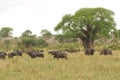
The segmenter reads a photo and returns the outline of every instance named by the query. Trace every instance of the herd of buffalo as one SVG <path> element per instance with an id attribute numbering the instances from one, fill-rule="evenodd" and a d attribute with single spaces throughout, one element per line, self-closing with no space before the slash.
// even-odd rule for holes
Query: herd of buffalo
<path id="1" fill-rule="evenodd" d="M 57 51 L 48 51 L 48 55 L 49 54 L 53 55 L 53 58 L 60 59 L 58 58 L 63 58 L 68 59 L 67 53 L 73 53 L 80 52 L 80 50 L 75 50 L 69 49 L 71 50 L 67 49 L 66 50 L 62 50 L 61 52 L 61 50 Z M 14 58 L 14 56 L 22 56 L 23 55 L 23 51 L 19 50 L 14 50 L 14 51 L 7 53 L 9 52 L 0 52 L 0 57 L 1 59 L 5 59 L 6 56 L 8 56 L 8 58 Z M 33 50 L 25 52 L 32 58 L 40 57 L 44 58 L 44 50 Z M 109 49 L 104 49 L 100 51 L 100 55 L 112 55 L 112 51 Z M 93 55 L 95 51 L 94 49 L 86 49 L 85 51 L 85 55 Z"/>

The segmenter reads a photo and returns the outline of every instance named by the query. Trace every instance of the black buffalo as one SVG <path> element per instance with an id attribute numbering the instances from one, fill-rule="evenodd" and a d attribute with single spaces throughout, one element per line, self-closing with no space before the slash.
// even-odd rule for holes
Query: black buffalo
<path id="1" fill-rule="evenodd" d="M 93 55 L 95 51 L 94 49 L 86 49 L 85 51 L 85 55 Z"/>
<path id="2" fill-rule="evenodd" d="M 0 52 L 0 57 L 1 59 L 5 59 L 5 56 L 8 54 L 5 52 Z"/>
<path id="3" fill-rule="evenodd" d="M 18 50 L 14 50 L 13 52 L 8 53 L 8 58 L 13 58 L 15 56 L 22 56 L 22 51 Z"/>
<path id="4" fill-rule="evenodd" d="M 60 51 L 49 51 L 48 54 L 54 55 L 58 53 L 58 52 L 62 52 Z"/>
<path id="5" fill-rule="evenodd" d="M 29 51 L 27 54 L 32 58 L 40 57 L 44 58 L 44 51 L 37 51 L 39 50 L 35 51 L 37 50 L 31 50 L 33 51 Z"/>
<path id="6" fill-rule="evenodd" d="M 108 49 L 103 49 L 102 51 L 101 49 L 100 55 L 112 55 L 112 50 Z"/>
<path id="7" fill-rule="evenodd" d="M 43 51 L 39 51 L 35 53 L 37 57 L 41 57 L 44 58 L 44 55 Z"/>
<path id="8" fill-rule="evenodd" d="M 14 56 L 15 55 L 11 52 L 12 53 L 8 53 L 8 58 L 13 58 Z"/>
<path id="9" fill-rule="evenodd" d="M 36 55 L 34 51 L 30 51 L 26 53 L 32 58 L 35 58 L 36 56 Z"/>
<path id="10" fill-rule="evenodd" d="M 63 58 L 68 59 L 67 54 L 67 53 L 60 51 L 50 51 L 47 53 L 53 55 L 53 58 L 58 58 L 56 59 Z"/>
<path id="11" fill-rule="evenodd" d="M 31 58 L 35 58 L 36 56 L 35 52 L 34 51 L 30 51 L 27 53 Z"/>

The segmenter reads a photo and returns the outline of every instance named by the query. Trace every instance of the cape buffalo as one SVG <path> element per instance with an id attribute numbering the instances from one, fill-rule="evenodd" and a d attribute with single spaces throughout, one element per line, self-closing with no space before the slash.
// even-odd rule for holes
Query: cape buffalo
<path id="1" fill-rule="evenodd" d="M 0 52 L 0 58 L 5 59 L 5 56 L 8 54 L 5 52 Z"/>
<path id="2" fill-rule="evenodd" d="M 86 49 L 85 51 L 85 55 L 93 55 L 95 50 L 93 49 Z"/>
<path id="3" fill-rule="evenodd" d="M 53 55 L 53 58 L 58 58 L 56 59 L 63 58 L 68 59 L 67 54 L 67 53 L 60 51 L 50 51 L 47 53 Z"/>
<path id="4" fill-rule="evenodd" d="M 14 50 L 13 52 L 8 53 L 8 58 L 13 58 L 15 56 L 22 56 L 22 51 L 18 50 Z"/>
<path id="5" fill-rule="evenodd" d="M 100 55 L 112 55 L 112 51 L 109 49 L 103 49 L 100 53 Z"/>
<path id="6" fill-rule="evenodd" d="M 29 51 L 27 54 L 32 58 L 40 57 L 44 58 L 44 53 L 43 52 L 45 51 L 38 51 L 32 50 L 34 51 Z"/>

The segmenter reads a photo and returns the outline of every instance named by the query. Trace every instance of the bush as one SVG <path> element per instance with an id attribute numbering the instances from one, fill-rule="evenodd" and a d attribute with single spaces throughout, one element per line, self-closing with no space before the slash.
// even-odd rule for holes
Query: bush
<path id="1" fill-rule="evenodd" d="M 116 44 L 111 44 L 113 45 L 109 45 L 108 48 L 115 50 L 120 50 L 120 45 Z"/>
<path id="2" fill-rule="evenodd" d="M 60 50 L 71 49 L 82 49 L 82 45 L 79 43 L 61 43 L 59 44 L 49 45 L 48 49 Z"/>
<path id="3" fill-rule="evenodd" d="M 37 41 L 35 37 L 22 37 L 20 41 L 17 43 L 18 47 L 23 47 L 23 46 L 27 48 L 29 48 L 31 46 L 36 46 L 36 43 Z"/>
<path id="4" fill-rule="evenodd" d="M 41 47 L 45 47 L 49 45 L 48 44 L 44 39 L 40 38 L 37 40 L 37 46 Z"/>

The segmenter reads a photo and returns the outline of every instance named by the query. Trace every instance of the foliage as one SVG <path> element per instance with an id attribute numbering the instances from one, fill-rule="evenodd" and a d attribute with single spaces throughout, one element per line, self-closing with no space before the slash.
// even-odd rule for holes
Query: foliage
<path id="1" fill-rule="evenodd" d="M 59 50 L 72 49 L 76 49 L 74 50 L 78 49 L 76 50 L 80 49 L 78 50 L 83 49 L 81 43 L 75 42 L 69 42 L 67 43 L 62 43 L 58 44 L 50 45 L 47 47 L 48 49 Z"/>
<path id="2" fill-rule="evenodd" d="M 46 37 L 52 36 L 52 33 L 46 29 L 42 29 L 44 30 L 41 30 L 41 35 L 44 36 L 48 36 Z"/>
<path id="3" fill-rule="evenodd" d="M 32 31 L 28 30 L 26 30 L 22 33 L 22 37 L 30 37 L 32 35 Z"/>
<path id="4" fill-rule="evenodd" d="M 33 33 L 29 30 L 27 30 L 23 32 L 21 37 L 21 41 L 17 43 L 19 44 L 18 45 L 22 46 L 20 47 L 25 47 L 23 46 L 30 48 L 28 47 L 43 45 L 41 46 L 46 46 L 48 44 L 42 39 L 36 39 L 38 38 L 34 35 L 31 34 Z"/>
<path id="5" fill-rule="evenodd" d="M 37 46 L 43 47 L 47 47 L 48 45 L 48 44 L 43 38 L 39 38 L 37 41 Z"/>
<path id="6" fill-rule="evenodd" d="M 78 36 L 78 37 L 82 36 L 80 37 L 87 37 L 86 33 L 89 29 L 90 34 L 89 32 L 90 37 L 96 37 L 94 36 L 98 34 L 94 34 L 97 33 L 101 35 L 103 35 L 110 36 L 110 32 L 111 34 L 112 30 L 116 30 L 115 27 L 115 23 L 112 16 L 115 14 L 111 11 L 103 8 L 85 8 L 78 10 L 74 15 L 70 15 L 70 14 L 65 15 L 60 23 L 56 26 L 55 30 L 57 31 L 61 29 L 62 29 L 63 33 L 63 34 L 68 32 L 72 32 Z"/>
<path id="7" fill-rule="evenodd" d="M 59 34 L 54 37 L 61 43 L 70 42 L 76 42 L 78 40 L 76 38 L 72 37 L 70 37 L 70 36 L 66 34 L 66 35 Z"/>
<path id="8" fill-rule="evenodd" d="M 111 44 L 113 45 L 110 45 L 107 47 L 113 50 L 120 50 L 120 45 L 116 44 Z"/>
<path id="9" fill-rule="evenodd" d="M 12 36 L 12 33 L 13 29 L 9 27 L 3 27 L 0 31 L 0 37 L 8 37 Z"/>
<path id="10" fill-rule="evenodd" d="M 115 22 L 113 18 L 114 13 L 111 10 L 103 8 L 83 8 L 76 11 L 74 15 L 68 14 L 67 14 L 63 17 L 61 22 L 55 27 L 55 31 L 57 31 L 62 30 L 62 34 L 64 35 L 69 34 L 69 37 L 71 34 L 71 37 L 77 37 L 82 40 L 84 48 L 94 48 L 94 39 L 95 39 L 99 36 L 105 36 L 110 37 L 113 32 L 116 33 Z"/>
<path id="11" fill-rule="evenodd" d="M 36 38 L 34 37 L 22 37 L 21 44 L 25 46 L 26 47 L 35 46 L 36 44 Z"/>
<path id="12" fill-rule="evenodd" d="M 30 47 L 37 45 L 36 44 L 36 37 L 32 35 L 32 31 L 28 30 L 26 30 L 22 33 L 21 40 L 21 41 L 17 43 L 21 46 L 22 46 L 22 45 L 29 48 Z"/>
<path id="13" fill-rule="evenodd" d="M 21 40 L 17 43 L 19 47 L 23 47 L 27 48 L 34 47 L 44 47 L 48 46 L 48 44 L 44 39 L 35 37 L 33 36 L 29 36 L 31 37 L 21 37 Z"/>
<path id="14" fill-rule="evenodd" d="M 119 40 L 120 38 L 120 29 L 118 29 L 117 32 L 118 33 L 117 36 Z"/>

